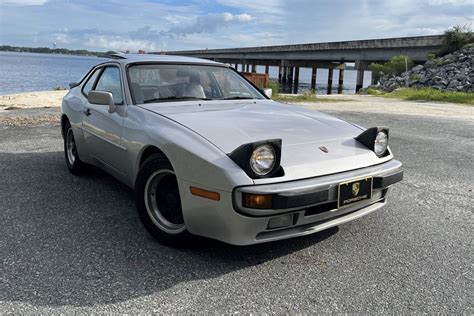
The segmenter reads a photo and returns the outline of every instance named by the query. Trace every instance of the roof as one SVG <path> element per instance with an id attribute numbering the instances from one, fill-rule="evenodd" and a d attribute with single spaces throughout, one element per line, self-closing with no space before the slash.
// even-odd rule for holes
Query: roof
<path id="1" fill-rule="evenodd" d="M 222 64 L 210 60 L 192 57 L 169 55 L 147 54 L 127 54 L 112 52 L 108 52 L 104 57 L 109 58 L 124 64 L 132 63 L 137 62 L 153 62 L 178 63 L 211 64 L 222 65 Z"/>

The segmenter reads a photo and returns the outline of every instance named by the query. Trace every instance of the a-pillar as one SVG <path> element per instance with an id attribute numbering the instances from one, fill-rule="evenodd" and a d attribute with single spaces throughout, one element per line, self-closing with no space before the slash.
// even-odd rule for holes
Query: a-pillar
<path id="1" fill-rule="evenodd" d="M 294 82 L 293 93 L 296 94 L 298 93 L 299 77 L 299 72 L 300 68 L 299 67 L 295 67 L 294 78 Z"/>
<path id="2" fill-rule="evenodd" d="M 317 68 L 315 67 L 312 68 L 311 86 L 311 90 L 314 92 L 316 92 L 316 86 L 317 72 Z"/>
<path id="3" fill-rule="evenodd" d="M 328 71 L 328 79 L 327 90 L 327 94 L 332 94 L 333 75 L 333 68 L 329 68 Z"/>
<path id="4" fill-rule="evenodd" d="M 344 74 L 344 69 L 339 69 L 338 87 L 338 94 L 342 94 L 343 90 Z"/>

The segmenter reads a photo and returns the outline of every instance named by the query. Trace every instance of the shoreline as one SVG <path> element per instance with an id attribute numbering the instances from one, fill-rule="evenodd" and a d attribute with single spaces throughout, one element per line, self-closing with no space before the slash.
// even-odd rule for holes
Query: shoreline
<path id="1" fill-rule="evenodd" d="M 461 120 L 474 124 L 474 111 L 472 106 L 452 103 L 413 101 L 407 101 L 395 99 L 390 99 L 368 95 L 343 95 L 318 95 L 317 98 L 321 99 L 325 102 L 300 102 L 296 103 L 292 102 L 296 106 L 302 106 L 306 108 L 334 114 L 348 112 L 369 113 L 381 113 L 411 116 L 442 118 L 446 119 Z M 42 91 L 0 95 L 0 126 L 30 126 L 48 124 L 59 124 L 60 108 L 63 97 L 69 90 L 59 90 L 57 91 Z"/>

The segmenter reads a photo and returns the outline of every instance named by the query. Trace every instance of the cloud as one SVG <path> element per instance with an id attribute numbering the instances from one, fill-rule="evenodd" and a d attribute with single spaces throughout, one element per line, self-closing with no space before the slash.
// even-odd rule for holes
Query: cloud
<path id="1" fill-rule="evenodd" d="M 465 25 L 473 20 L 472 0 L 359 0 L 356 5 L 346 0 L 255 0 L 251 1 L 235 0 L 136 0 L 132 1 L 110 0 L 83 0 L 79 1 L 65 0 L 0 0 L 0 44 L 24 46 L 51 46 L 55 42 L 61 47 L 97 50 L 119 49 L 172 50 L 269 45 L 347 40 L 437 34 L 456 24 Z"/>
<path id="2" fill-rule="evenodd" d="M 234 15 L 227 12 L 219 14 L 210 14 L 203 16 L 197 17 L 195 21 L 191 24 L 182 26 L 178 26 L 171 28 L 167 31 L 161 33 L 162 35 L 166 35 L 174 37 L 181 37 L 186 36 L 191 34 L 208 33 L 212 33 L 220 29 L 228 26 L 233 24 L 246 23 L 252 20 L 252 16 L 246 13 L 242 14 L 238 14 Z"/>
<path id="3" fill-rule="evenodd" d="M 26 6 L 41 5 L 45 4 L 48 0 L 2 0 L 1 3 L 3 4 L 17 6 Z"/>

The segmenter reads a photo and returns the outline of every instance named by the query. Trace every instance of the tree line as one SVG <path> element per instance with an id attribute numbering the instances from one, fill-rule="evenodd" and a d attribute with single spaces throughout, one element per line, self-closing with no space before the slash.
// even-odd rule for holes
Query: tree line
<path id="1" fill-rule="evenodd" d="M 96 56 L 103 55 L 103 53 L 99 52 L 90 51 L 81 49 L 77 50 L 73 50 L 62 48 L 53 48 L 53 49 L 46 47 L 21 47 L 6 45 L 0 45 L 0 51 L 17 52 L 39 53 L 52 54 L 80 55 L 89 56 Z"/>

